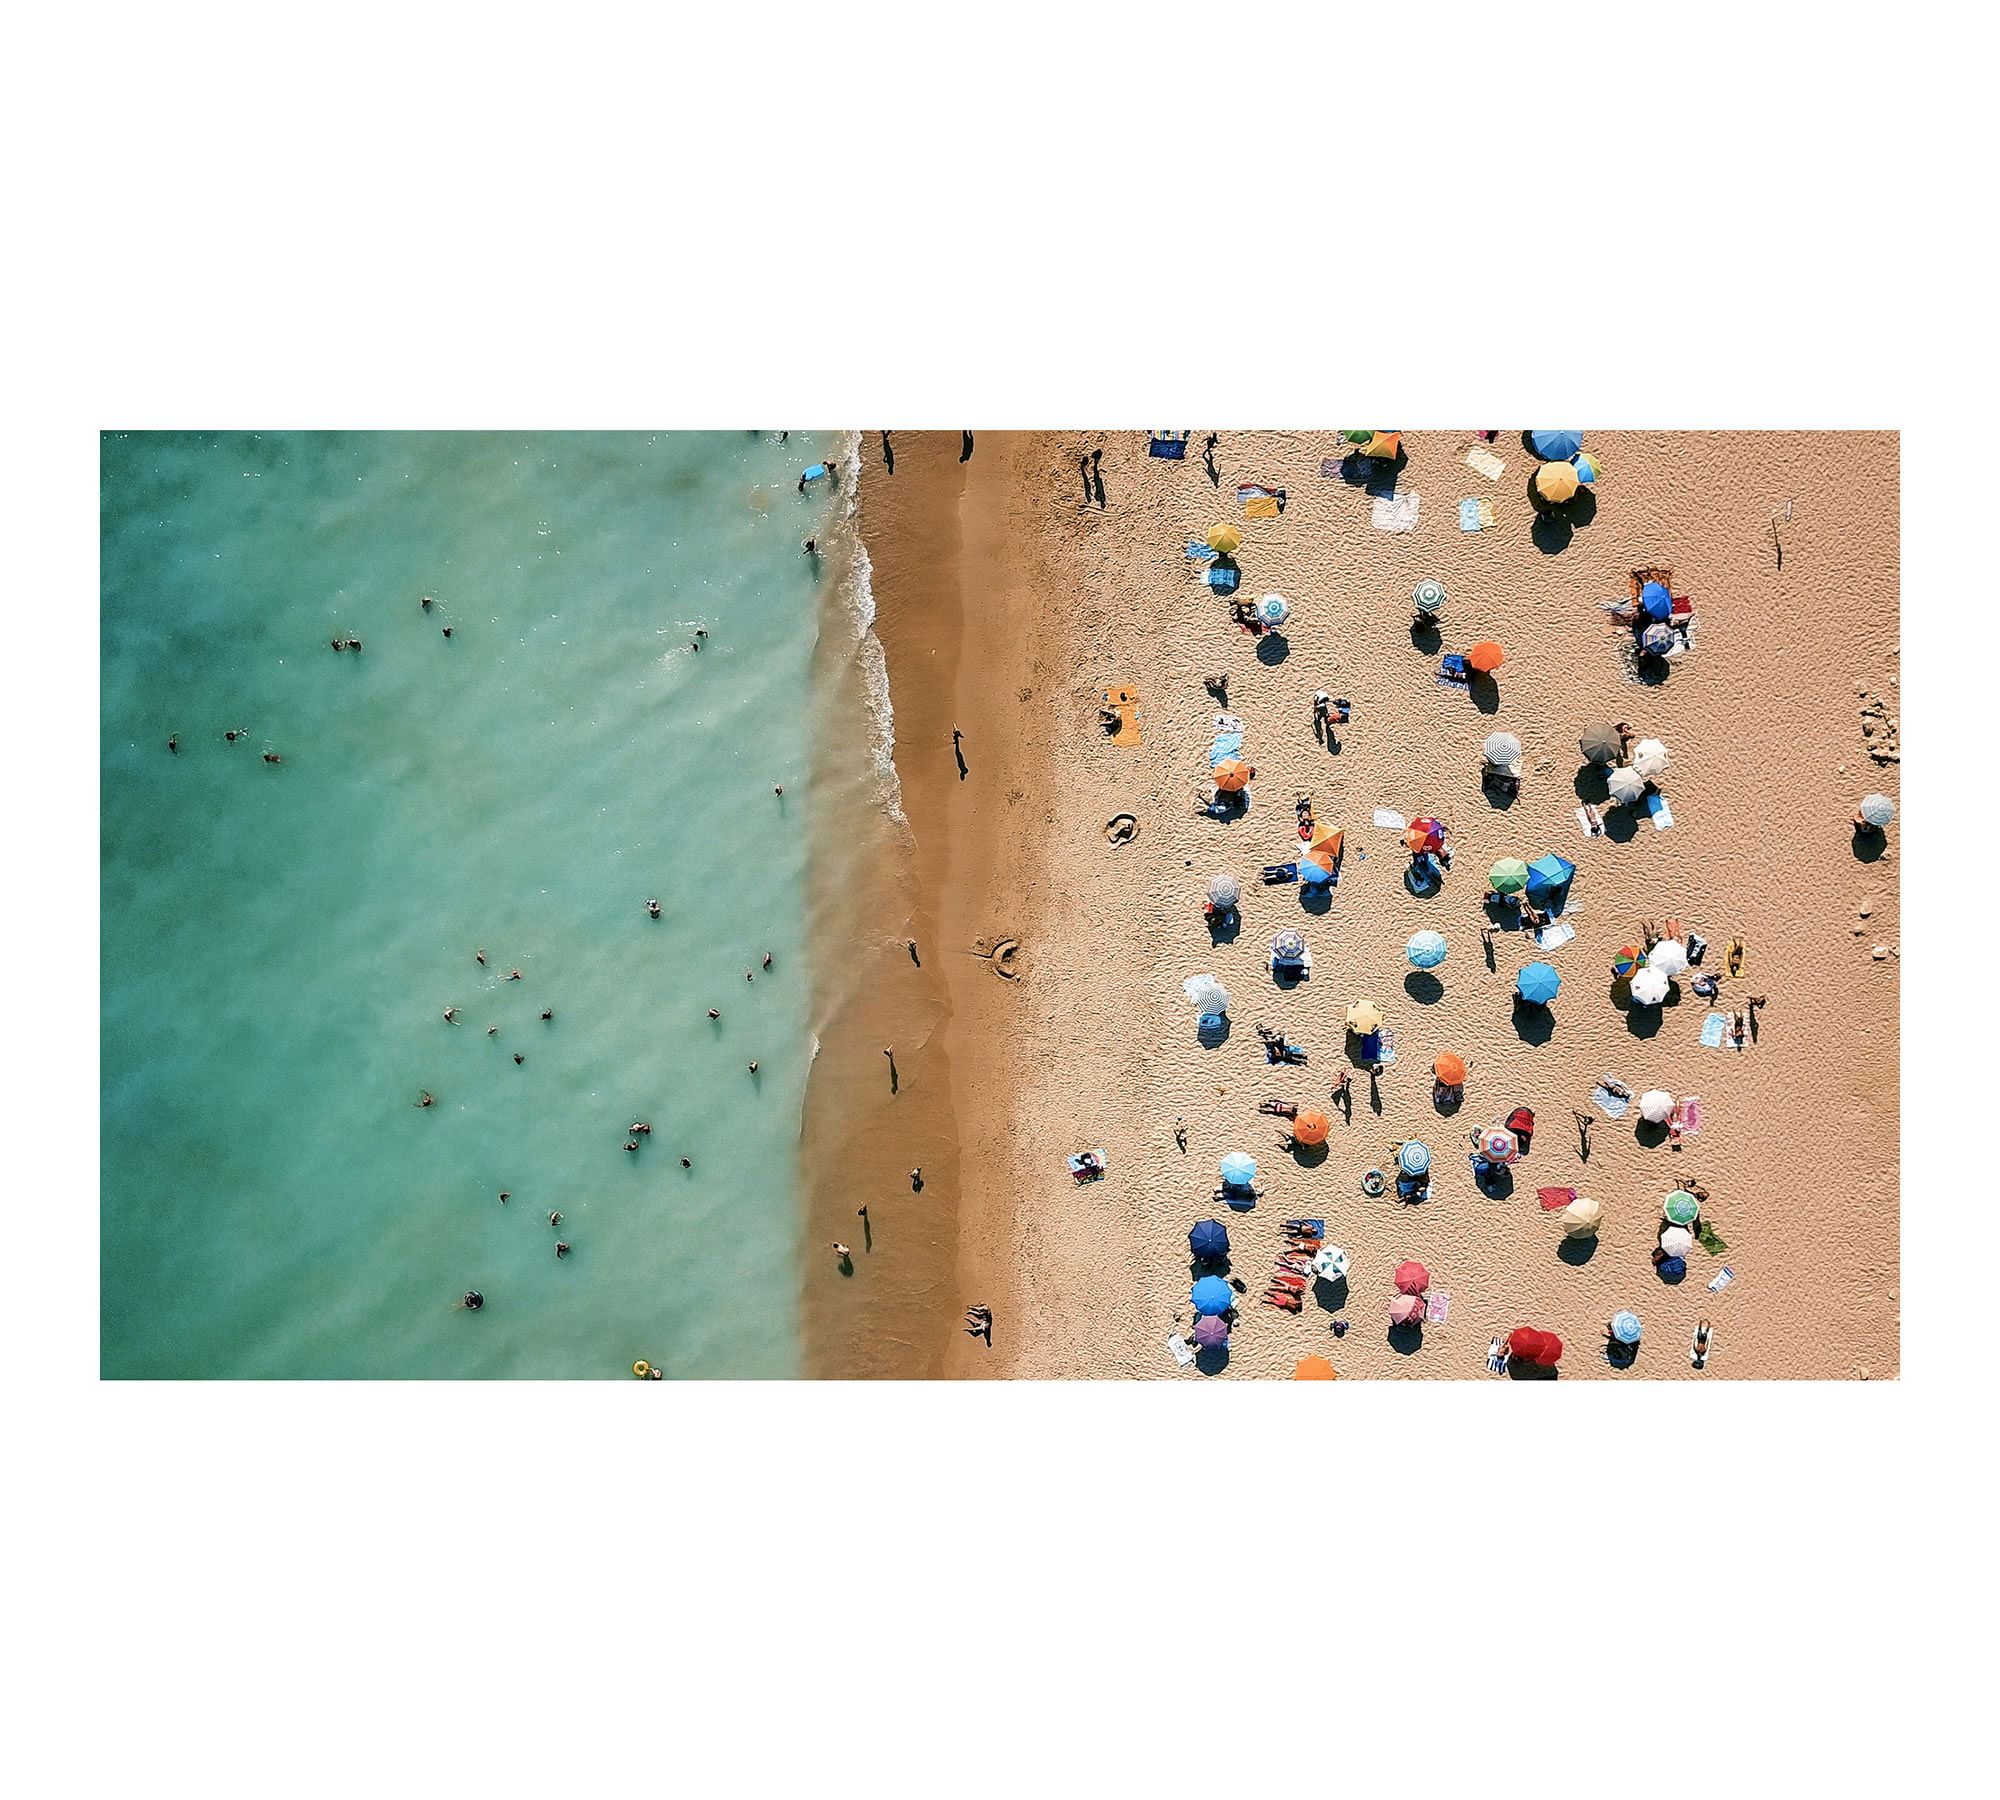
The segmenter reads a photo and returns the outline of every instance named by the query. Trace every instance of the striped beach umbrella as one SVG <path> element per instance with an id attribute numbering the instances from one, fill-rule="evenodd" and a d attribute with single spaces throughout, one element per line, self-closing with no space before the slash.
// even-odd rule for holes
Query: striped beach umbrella
<path id="1" fill-rule="evenodd" d="M 1232 909 L 1236 907 L 1240 898 L 1240 888 L 1237 878 L 1230 874 L 1220 873 L 1212 877 L 1208 887 L 1208 896 L 1210 904 L 1223 909 Z"/>
<path id="2" fill-rule="evenodd" d="M 1488 1127 L 1477 1133 L 1475 1140 L 1477 1151 L 1487 1162 L 1498 1164 L 1510 1164 L 1517 1160 L 1519 1155 L 1518 1141 L 1514 1133 L 1502 1127 Z"/>
<path id="3" fill-rule="evenodd" d="M 1226 989 L 1211 973 L 1187 978 L 1183 983 L 1184 994 L 1200 1016 L 1206 1018 L 1219 1018 L 1227 1014 L 1229 997 Z"/>
<path id="4" fill-rule="evenodd" d="M 1413 591 L 1413 602 L 1419 612 L 1434 616 L 1442 611 L 1446 598 L 1446 592 L 1442 583 L 1431 578 L 1418 583 Z"/>
<path id="5" fill-rule="evenodd" d="M 1618 1343 L 1628 1346 L 1636 1345 L 1641 1341 L 1642 1329 L 1641 1322 L 1637 1316 L 1629 1311 L 1621 1310 L 1614 1315 L 1610 1323 L 1612 1336 Z"/>
<path id="6" fill-rule="evenodd" d="M 1289 616 L 1290 603 L 1283 595 L 1276 593 L 1267 593 L 1256 603 L 1256 610 L 1259 620 L 1268 627 L 1275 627 L 1283 624 Z"/>
<path id="7" fill-rule="evenodd" d="M 1406 948 L 1407 959 L 1415 968 L 1428 970 L 1439 966 L 1446 959 L 1448 947 L 1445 937 L 1436 931 L 1426 930 L 1414 934 L 1408 941 Z"/>
<path id="8" fill-rule="evenodd" d="M 1482 749 L 1485 759 L 1496 767 L 1506 768 L 1519 762 L 1522 755 L 1522 746 L 1517 736 L 1506 732 L 1495 732 L 1486 739 Z"/>
<path id="9" fill-rule="evenodd" d="M 1302 961 L 1306 952 L 1306 946 L 1302 934 L 1292 929 L 1284 929 L 1276 933 L 1271 942 L 1271 955 L 1273 960 L 1282 963 L 1297 963 Z"/>
<path id="10" fill-rule="evenodd" d="M 1663 622 L 1646 625 L 1641 637 L 1641 647 L 1647 653 L 1658 656 L 1665 656 L 1675 643 L 1672 628 Z"/>
<path id="11" fill-rule="evenodd" d="M 1564 460 L 1574 456 L 1582 448 L 1583 434 L 1580 430 L 1536 430 L 1529 433 L 1530 444 L 1537 456 L 1547 460 Z"/>
<path id="12" fill-rule="evenodd" d="M 1675 1190 L 1666 1197 L 1663 1207 L 1663 1215 L 1670 1223 L 1691 1228 L 1699 1214 L 1699 1203 L 1694 1195 L 1684 1190 Z"/>
<path id="13" fill-rule="evenodd" d="M 1509 857 L 1496 860 L 1489 872 L 1489 884 L 1493 890 L 1504 894 L 1518 892 L 1527 886 L 1529 874 L 1527 864 L 1518 858 Z"/>
<path id="14" fill-rule="evenodd" d="M 1431 1156 L 1428 1146 L 1419 1140 L 1408 1140 L 1400 1148 L 1398 1154 L 1398 1166 L 1405 1175 L 1421 1176 L 1427 1173 L 1430 1166 Z"/>
<path id="15" fill-rule="evenodd" d="M 1859 808 L 1862 819 L 1870 826 L 1881 829 L 1893 822 L 1897 815 L 1896 803 L 1888 796 L 1878 793 L 1871 793 L 1863 798 Z"/>
<path id="16" fill-rule="evenodd" d="M 1253 1183 L 1258 1168 L 1254 1159 L 1246 1153 L 1239 1151 L 1232 1151 L 1221 1158 L 1219 1167 L 1222 1180 L 1226 1186 L 1247 1187 Z"/>
<path id="17" fill-rule="evenodd" d="M 1522 999 L 1534 1004 L 1548 1004 L 1557 994 L 1560 984 L 1560 975 L 1552 965 L 1543 960 L 1526 964 L 1517 975 L 1517 991 Z"/>

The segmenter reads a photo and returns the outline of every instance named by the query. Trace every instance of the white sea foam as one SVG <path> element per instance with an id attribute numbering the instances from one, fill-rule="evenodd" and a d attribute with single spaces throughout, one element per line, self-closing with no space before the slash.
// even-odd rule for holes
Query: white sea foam
<path id="1" fill-rule="evenodd" d="M 855 655 L 862 679 L 870 721 L 872 754 L 878 780 L 878 794 L 887 816 L 898 825 L 908 824 L 901 805 L 901 786 L 894 760 L 894 715 L 884 650 L 873 629 L 876 607 L 872 587 L 872 564 L 857 521 L 861 457 L 861 432 L 847 433 L 842 459 L 844 506 L 841 520 L 852 547 L 843 600 L 855 633 Z"/>

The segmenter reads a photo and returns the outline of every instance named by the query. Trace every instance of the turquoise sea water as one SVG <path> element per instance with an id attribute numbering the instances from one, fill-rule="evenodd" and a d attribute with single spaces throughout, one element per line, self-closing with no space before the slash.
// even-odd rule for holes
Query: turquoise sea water
<path id="1" fill-rule="evenodd" d="M 109 434 L 102 445 L 102 1369 L 108 1377 L 611 1377 L 645 1356 L 679 1377 L 795 1374 L 800 1203 L 795 1140 L 811 1045 L 804 923 L 816 576 L 800 537 L 826 529 L 839 501 L 795 492 L 800 467 L 842 447 L 831 435 L 267 434 Z M 621 1148 L 635 1119 L 655 1126 L 636 1155 Z M 363 639 L 360 655 L 329 649 L 335 634 Z"/>

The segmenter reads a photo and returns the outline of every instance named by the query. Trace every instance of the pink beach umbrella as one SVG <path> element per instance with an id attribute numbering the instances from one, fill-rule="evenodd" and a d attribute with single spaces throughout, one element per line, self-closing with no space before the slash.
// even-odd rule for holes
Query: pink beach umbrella
<path id="1" fill-rule="evenodd" d="M 1391 1298 L 1389 1305 L 1389 1315 L 1393 1324 L 1402 1325 L 1421 1320 L 1424 1310 L 1424 1301 L 1419 1297 L 1407 1294 L 1399 1294 Z"/>
<path id="2" fill-rule="evenodd" d="M 1491 1127 L 1480 1131 L 1476 1141 L 1479 1154 L 1489 1163 L 1510 1164 L 1517 1160 L 1519 1153 L 1518 1141 L 1514 1133 L 1502 1127 Z"/>

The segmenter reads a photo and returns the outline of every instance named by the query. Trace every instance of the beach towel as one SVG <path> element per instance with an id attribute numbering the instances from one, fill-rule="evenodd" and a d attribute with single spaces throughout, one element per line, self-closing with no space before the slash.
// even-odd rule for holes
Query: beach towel
<path id="1" fill-rule="evenodd" d="M 1688 1095 L 1678 1103 L 1675 1110 L 1680 1117 L 1684 1135 L 1698 1135 L 1702 1127 L 1702 1110 L 1699 1096 Z"/>
<path id="2" fill-rule="evenodd" d="M 1497 1336 L 1490 1340 L 1487 1356 L 1487 1368 L 1490 1373 L 1500 1374 L 1505 1372 L 1507 1361 L 1507 1353 L 1502 1339 Z"/>
<path id="3" fill-rule="evenodd" d="M 1606 1076 L 1603 1082 L 1593 1089 L 1591 1099 L 1610 1118 L 1619 1119 L 1625 1116 L 1630 1106 L 1629 1097 L 1622 1097 L 1611 1092 L 1607 1083 L 1615 1082 L 1620 1087 L 1628 1086 L 1620 1077 Z"/>
<path id="4" fill-rule="evenodd" d="M 1584 804 L 1577 809 L 1575 815 L 1584 835 L 1590 839 L 1603 835 L 1603 828 L 1600 816 L 1592 805 Z"/>
<path id="5" fill-rule="evenodd" d="M 1576 936 L 1574 926 L 1558 919 L 1535 933 L 1537 944 L 1544 949 L 1551 949 L 1569 941 Z"/>
<path id="6" fill-rule="evenodd" d="M 1401 831 L 1407 829 L 1407 820 L 1400 812 L 1379 808 L 1374 811 L 1373 820 L 1376 827 Z"/>
<path id="7" fill-rule="evenodd" d="M 1148 456 L 1165 459 L 1183 460 L 1187 446 L 1187 433 L 1172 433 L 1152 435 L 1149 439 Z"/>
<path id="8" fill-rule="evenodd" d="M 1464 459 L 1465 464 L 1492 481 L 1497 481 L 1504 470 L 1504 461 L 1483 446 L 1474 446 L 1467 453 Z"/>
<path id="9" fill-rule="evenodd" d="M 1345 456 L 1323 457 L 1320 467 L 1321 478 L 1332 479 L 1340 477 Z"/>
<path id="10" fill-rule="evenodd" d="M 1189 540 L 1186 549 L 1186 559 L 1205 562 L 1215 559 L 1217 552 L 1204 542 L 1197 540 Z"/>
<path id="11" fill-rule="evenodd" d="M 1379 1034 L 1379 1050 L 1374 1060 L 1383 1065 L 1392 1064 L 1396 1059 L 1394 1031 L 1385 1027 Z"/>
<path id="12" fill-rule="evenodd" d="M 1240 731 L 1226 731 L 1217 736 L 1211 745 L 1210 764 L 1212 770 L 1224 761 L 1235 758 L 1242 747 L 1243 735 Z"/>
<path id="13" fill-rule="evenodd" d="M 1674 822 L 1670 809 L 1663 795 L 1656 792 L 1649 795 L 1647 803 L 1647 810 L 1656 831 L 1663 831 L 1671 827 Z"/>
<path id="14" fill-rule="evenodd" d="M 1703 1218 L 1700 1222 L 1696 1235 L 1697 1241 L 1703 1250 L 1711 1255 L 1719 1255 L 1727 1250 L 1726 1242 L 1719 1237 L 1707 1220 Z"/>
<path id="15" fill-rule="evenodd" d="M 1253 482 L 1239 485 L 1237 492 L 1238 503 L 1247 505 L 1251 500 L 1262 497 L 1276 498 L 1279 489 L 1260 483 Z"/>
<path id="16" fill-rule="evenodd" d="M 1172 1334 L 1166 1342 L 1177 1366 L 1183 1368 L 1193 1365 L 1196 1359 L 1196 1353 L 1180 1334 Z"/>
<path id="17" fill-rule="evenodd" d="M 1419 522 L 1420 496 L 1415 490 L 1404 493 L 1377 497 L 1371 503 L 1371 522 L 1375 529 L 1396 533 L 1406 533 L 1414 530 Z"/>
<path id="18" fill-rule="evenodd" d="M 1249 518 L 1269 518 L 1278 516 L 1279 506 L 1275 495 L 1258 494 L 1247 501 L 1244 506 L 1245 516 Z"/>
<path id="19" fill-rule="evenodd" d="M 1573 1187 L 1540 1187 L 1537 1191 L 1540 1210 L 1547 1212 L 1560 1210 L 1573 1203 L 1577 1197 L 1577 1190 Z"/>
<path id="20" fill-rule="evenodd" d="M 1477 532 L 1481 527 L 1478 501 L 1473 498 L 1462 499 L 1459 505 L 1459 525 L 1462 532 Z"/>
<path id="21" fill-rule="evenodd" d="M 1703 1021 L 1700 1032 L 1700 1042 L 1703 1047 L 1712 1048 L 1722 1047 L 1729 1024 L 1728 1014 L 1713 1010 L 1707 1014 Z"/>
<path id="22" fill-rule="evenodd" d="M 1707 1285 L 1708 1291 L 1719 1293 L 1729 1285 L 1734 1280 L 1734 1274 L 1731 1268 L 1725 1265 Z"/>
<path id="23" fill-rule="evenodd" d="M 1448 1317 L 1450 1302 L 1450 1296 L 1448 1292 L 1440 1290 L 1431 1290 L 1427 1296 L 1424 1318 L 1431 1323 L 1444 1323 Z"/>
<path id="24" fill-rule="evenodd" d="M 1478 512 L 1481 528 L 1491 528 L 1496 522 L 1496 514 L 1491 502 L 1482 499 L 1477 502 Z"/>
<path id="25" fill-rule="evenodd" d="M 1222 592 L 1231 592 L 1236 588 L 1240 579 L 1240 571 L 1232 566 L 1217 566 L 1204 571 L 1204 581 L 1212 588 Z"/>

